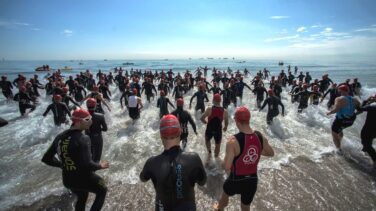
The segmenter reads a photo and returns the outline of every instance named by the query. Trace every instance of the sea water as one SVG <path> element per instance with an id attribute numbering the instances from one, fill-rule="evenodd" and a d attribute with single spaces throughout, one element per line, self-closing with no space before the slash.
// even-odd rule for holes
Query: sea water
<path id="1" fill-rule="evenodd" d="M 275 156 L 271 158 L 261 158 L 259 172 L 260 182 L 252 208 L 259 210 L 376 210 L 376 182 L 370 159 L 361 151 L 360 134 L 366 114 L 359 115 L 351 128 L 345 129 L 345 136 L 342 143 L 344 156 L 336 155 L 331 136 L 331 126 L 334 116 L 326 116 L 327 109 L 326 102 L 317 106 L 310 106 L 300 114 L 297 113 L 297 104 L 290 104 L 289 87 L 282 94 L 282 101 L 285 106 L 285 116 L 278 116 L 270 126 L 266 124 L 266 108 L 260 113 L 256 107 L 255 97 L 246 87 L 241 105 L 249 106 L 252 116 L 251 127 L 262 132 L 269 140 L 275 151 Z M 54 207 L 64 210 L 73 210 L 73 200 L 62 184 L 60 169 L 47 166 L 41 162 L 41 158 L 57 134 L 69 128 L 68 124 L 58 127 L 53 124 L 52 113 L 44 118 L 42 114 L 52 100 L 42 90 L 40 99 L 35 111 L 21 118 L 17 102 L 7 102 L 2 95 L 0 99 L 0 117 L 9 121 L 9 125 L 0 128 L 0 209 L 26 210 L 43 209 Z M 105 109 L 109 130 L 104 133 L 104 145 L 102 159 L 110 160 L 110 168 L 96 172 L 105 178 L 109 190 L 103 210 L 153 210 L 155 193 L 151 182 L 141 183 L 138 176 L 147 158 L 162 152 L 163 148 L 159 136 L 159 110 L 156 106 L 156 98 L 150 103 L 143 97 L 144 108 L 138 121 L 133 125 L 126 110 L 120 108 L 119 98 L 121 94 L 115 86 L 111 86 L 111 112 Z M 46 83 L 44 77 L 47 73 L 34 72 L 36 67 L 48 64 L 53 70 L 66 66 L 73 67 L 72 71 L 63 72 L 64 76 L 75 75 L 88 69 L 95 74 L 100 68 L 104 72 L 113 71 L 113 67 L 121 67 L 126 70 L 135 69 L 165 70 L 172 69 L 176 72 L 195 71 L 198 66 L 224 70 L 229 67 L 234 71 L 248 69 L 252 74 L 243 80 L 248 84 L 258 70 L 265 68 L 271 71 L 271 75 L 277 75 L 283 68 L 287 73 L 287 65 L 296 66 L 303 72 L 309 71 L 315 80 L 327 72 L 333 81 L 339 83 L 357 77 L 363 86 L 361 100 L 376 93 L 376 63 L 368 62 L 332 61 L 285 61 L 285 66 L 278 66 L 278 61 L 270 60 L 253 60 L 194 59 L 190 60 L 168 60 L 48 61 L 0 61 L 0 75 L 6 75 L 12 80 L 19 74 L 23 74 L 28 78 L 35 74 L 39 75 L 42 83 Z M 196 188 L 197 210 L 210 210 L 211 206 L 220 196 L 225 175 L 220 166 L 220 161 L 212 160 L 207 170 L 208 182 L 204 187 Z M 205 125 L 198 120 L 202 114 L 191 109 L 191 113 L 197 125 L 198 135 L 194 134 L 190 126 L 187 150 L 197 152 L 204 161 L 208 158 L 204 142 Z M 230 116 L 228 131 L 223 134 L 222 148 L 220 158 L 224 157 L 224 140 L 238 131 L 232 118 L 235 109 L 232 104 L 228 109 Z M 230 199 L 229 210 L 239 210 L 239 198 Z M 184 97 L 185 109 L 194 91 L 189 91 Z M 212 79 L 209 69 L 208 82 Z M 122 65 L 126 62 L 134 63 L 131 65 Z M 67 201 L 59 204 L 59 200 Z M 49 201 L 52 196 L 57 196 Z"/>

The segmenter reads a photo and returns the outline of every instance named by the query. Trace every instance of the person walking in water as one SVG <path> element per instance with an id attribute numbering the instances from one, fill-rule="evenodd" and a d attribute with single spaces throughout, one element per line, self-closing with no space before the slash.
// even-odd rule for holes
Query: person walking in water
<path id="1" fill-rule="evenodd" d="M 239 132 L 229 138 L 226 144 L 226 152 L 223 164 L 225 170 L 228 176 L 223 185 L 223 192 L 219 201 L 213 205 L 214 210 L 223 210 L 228 205 L 229 197 L 240 193 L 241 205 L 241 211 L 249 211 L 251 202 L 252 202 L 257 189 L 258 179 L 257 173 L 258 165 L 261 155 L 266 156 L 274 156 L 274 150 L 270 145 L 267 138 L 257 131 L 252 129 L 249 124 L 251 117 L 250 111 L 245 107 L 243 106 L 236 109 L 234 119 Z"/>
<path id="2" fill-rule="evenodd" d="M 349 87 L 346 85 L 340 85 L 338 88 L 341 96 L 337 97 L 334 104 L 333 108 L 326 114 L 329 115 L 336 113 L 336 116 L 331 128 L 333 141 L 337 149 L 341 152 L 341 141 L 343 137 L 343 129 L 351 126 L 355 120 L 356 116 L 354 112 L 356 108 L 360 108 L 360 103 L 358 99 L 350 96 L 349 93 Z"/>
<path id="3" fill-rule="evenodd" d="M 84 211 L 89 191 L 97 195 L 90 210 L 101 210 L 105 200 L 107 189 L 105 182 L 101 177 L 94 173 L 96 170 L 109 168 L 109 161 L 102 161 L 97 163 L 92 160 L 91 148 L 90 144 L 91 142 L 90 137 L 81 133 L 85 130 L 89 129 L 92 123 L 91 116 L 89 112 L 83 109 L 76 109 L 72 115 L 72 124 L 71 128 L 57 135 L 52 144 L 42 158 L 42 162 L 50 166 L 57 167 L 62 169 L 63 185 L 74 193 L 77 197 L 77 201 L 75 207 L 76 211 Z M 59 155 L 59 160 L 54 156 Z"/>
<path id="4" fill-rule="evenodd" d="M 155 203 L 155 211 L 168 211 L 172 210 L 181 211 L 195 211 L 196 207 L 194 186 L 196 182 L 202 187 L 206 182 L 206 173 L 201 160 L 197 153 L 191 152 L 183 152 L 180 147 L 180 138 L 181 130 L 179 120 L 174 115 L 170 114 L 164 116 L 160 121 L 160 135 L 164 149 L 162 154 L 149 158 L 146 162 L 140 174 L 140 181 L 145 182 L 152 179 L 156 192 Z"/>
<path id="5" fill-rule="evenodd" d="M 212 154 L 210 141 L 214 136 L 215 144 L 215 155 L 213 155 L 217 158 L 219 156 L 221 140 L 222 140 L 222 123 L 224 120 L 224 124 L 223 131 L 226 131 L 228 126 L 228 114 L 227 110 L 220 106 L 221 102 L 221 95 L 219 94 L 215 94 L 213 98 L 213 106 L 206 109 L 200 120 L 205 124 L 207 125 L 205 133 L 205 142 L 209 156 L 209 160 L 210 159 Z"/>
<path id="6" fill-rule="evenodd" d="M 171 114 L 177 117 L 180 123 L 182 131 L 181 134 L 180 139 L 182 142 L 182 148 L 183 150 L 186 148 L 188 136 L 188 122 L 190 123 L 192 127 L 195 134 L 197 135 L 196 125 L 192 117 L 189 112 L 183 109 L 184 103 L 184 102 L 183 98 L 179 98 L 176 103 L 177 107 L 178 108 L 171 113 Z"/>

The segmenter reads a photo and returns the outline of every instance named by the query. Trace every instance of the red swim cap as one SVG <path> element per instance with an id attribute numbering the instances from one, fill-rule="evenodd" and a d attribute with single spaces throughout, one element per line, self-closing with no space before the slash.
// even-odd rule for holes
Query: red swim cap
<path id="1" fill-rule="evenodd" d="M 89 110 L 91 109 L 89 108 L 95 108 L 97 104 L 97 103 L 96 99 L 92 98 L 88 98 L 88 101 L 87 99 L 86 104 Z"/>
<path id="2" fill-rule="evenodd" d="M 54 94 L 53 98 L 55 102 L 61 102 L 62 99 L 61 95 L 57 95 L 59 94 L 55 95 Z"/>
<path id="3" fill-rule="evenodd" d="M 340 86 L 339 85 L 338 90 L 345 92 L 349 92 L 349 87 L 346 85 L 344 84 Z"/>
<path id="4" fill-rule="evenodd" d="M 176 102 L 177 106 L 183 106 L 184 104 L 184 102 L 183 98 L 178 98 Z"/>
<path id="5" fill-rule="evenodd" d="M 63 87 L 64 94 L 65 93 L 67 93 L 69 89 L 67 87 Z"/>
<path id="6" fill-rule="evenodd" d="M 221 101 L 221 95 L 218 93 L 213 96 L 213 101 L 216 102 L 220 103 Z"/>
<path id="7" fill-rule="evenodd" d="M 304 90 L 305 89 L 309 88 L 308 87 L 308 86 L 305 82 L 303 85 Z"/>
<path id="8" fill-rule="evenodd" d="M 174 115 L 170 114 L 163 116 L 161 120 L 160 121 L 160 136 L 163 138 L 174 138 L 180 136 L 181 133 L 181 129 L 179 121 Z"/>
<path id="9" fill-rule="evenodd" d="M 98 90 L 99 92 L 99 87 L 95 85 L 94 87 L 93 85 L 93 91 L 97 92 Z"/>
<path id="10" fill-rule="evenodd" d="M 133 88 L 133 95 L 137 95 L 138 91 L 136 88 Z"/>
<path id="11" fill-rule="evenodd" d="M 72 113 L 72 117 L 71 118 L 73 123 L 78 123 L 78 122 L 87 118 L 91 118 L 91 117 L 90 113 L 87 110 L 80 108 L 78 109 L 77 109 Z"/>
<path id="12" fill-rule="evenodd" d="M 241 106 L 236 109 L 234 117 L 236 122 L 247 123 L 249 123 L 251 116 L 250 111 L 245 106 Z"/>
<path id="13" fill-rule="evenodd" d="M 269 89 L 268 91 L 268 95 L 273 95 L 274 93 L 272 89 Z"/>
<path id="14" fill-rule="evenodd" d="M 165 96 L 165 93 L 162 89 L 160 92 L 160 96 Z"/>

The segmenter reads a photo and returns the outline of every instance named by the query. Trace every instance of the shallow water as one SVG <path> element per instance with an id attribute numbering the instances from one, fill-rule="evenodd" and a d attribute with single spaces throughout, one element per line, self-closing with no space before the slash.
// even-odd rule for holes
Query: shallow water
<path id="1" fill-rule="evenodd" d="M 255 97 L 246 89 L 242 103 L 250 108 L 252 115 L 251 127 L 260 131 L 267 136 L 276 153 L 273 158 L 262 158 L 260 165 L 258 191 L 252 205 L 256 210 L 376 210 L 376 189 L 375 172 L 371 170 L 371 161 L 361 150 L 359 134 L 364 122 L 365 114 L 359 116 L 352 127 L 345 130 L 345 136 L 343 142 L 344 156 L 337 156 L 331 139 L 330 128 L 333 116 L 327 118 L 325 102 L 318 106 L 311 106 L 301 114 L 297 114 L 297 105 L 291 105 L 289 96 L 284 92 L 281 99 L 285 105 L 286 115 L 277 117 L 271 126 L 266 125 L 266 108 L 259 113 L 255 107 Z M 55 136 L 69 127 L 67 125 L 60 127 L 54 127 L 51 113 L 45 119 L 41 116 L 51 100 L 43 96 L 36 110 L 24 118 L 19 118 L 18 106 L 14 103 L 7 104 L 3 97 L 0 98 L 0 113 L 2 118 L 11 120 L 9 125 L 0 129 L 0 169 L 0 205 L 1 209 L 32 210 L 52 208 L 72 209 L 73 197 L 69 197 L 61 182 L 61 173 L 59 169 L 46 166 L 40 160 Z M 153 210 L 154 190 L 151 183 L 140 183 L 138 176 L 147 158 L 163 151 L 159 135 L 158 109 L 156 107 L 156 99 L 150 104 L 144 101 L 145 107 L 141 114 L 141 119 L 133 126 L 126 110 L 121 109 L 118 101 L 120 94 L 115 87 L 111 87 L 112 95 L 112 112 L 106 111 L 106 119 L 110 130 L 104 134 L 104 146 L 102 158 L 110 161 L 111 167 L 107 170 L 98 171 L 105 179 L 109 188 L 104 210 Z M 225 176 L 217 161 L 212 161 L 208 170 L 208 181 L 205 186 L 196 188 L 196 197 L 198 210 L 208 210 L 221 193 L 221 188 Z M 206 160 L 206 150 L 204 144 L 204 135 L 205 127 L 199 120 L 201 113 L 190 110 L 196 122 L 199 135 L 196 136 L 190 128 L 189 142 L 187 150 L 197 152 L 203 160 Z M 310 70 L 313 76 L 322 74 L 319 70 L 331 69 L 330 75 L 334 81 L 339 82 L 352 75 L 339 70 L 341 66 L 331 65 L 318 66 L 307 64 L 302 68 Z M 376 92 L 375 84 L 376 74 L 370 66 L 369 72 L 358 73 L 359 81 L 366 85 L 363 90 L 364 98 Z M 181 70 L 188 69 L 195 70 L 194 62 L 152 61 L 144 61 L 140 67 L 169 67 L 166 63 Z M 108 66 L 123 62 L 106 62 L 92 61 L 90 66 L 81 68 L 110 68 Z M 239 210 L 239 198 L 236 197 L 230 200 L 229 210 Z M 228 131 L 223 135 L 224 139 L 237 131 L 231 118 Z M 267 62 L 261 61 L 250 69 L 269 67 Z M 209 66 L 226 67 L 229 63 L 205 63 Z M 349 66 L 350 72 L 356 76 L 358 70 L 354 66 Z M 186 110 L 192 91 L 185 96 Z M 233 115 L 234 107 L 229 107 L 229 114 Z M 32 70 L 34 63 L 28 63 L 28 67 Z M 268 68 L 277 71 L 278 67 L 272 66 Z M 225 156 L 222 149 L 221 157 Z M 65 66 L 60 60 L 59 64 Z"/>

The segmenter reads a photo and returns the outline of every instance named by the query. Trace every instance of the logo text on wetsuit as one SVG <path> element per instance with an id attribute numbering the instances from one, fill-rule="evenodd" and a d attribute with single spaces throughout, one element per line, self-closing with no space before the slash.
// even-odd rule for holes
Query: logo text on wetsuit
<path id="1" fill-rule="evenodd" d="M 69 157 L 68 148 L 70 141 L 70 139 L 66 139 L 64 140 L 63 140 L 61 148 L 62 156 L 64 160 L 64 166 L 66 171 L 72 171 L 76 170 L 75 164 L 73 160 Z"/>
<path id="2" fill-rule="evenodd" d="M 243 158 L 243 162 L 246 164 L 252 164 L 256 162 L 258 158 L 257 150 L 256 146 L 252 145 L 248 147 L 247 153 Z"/>
<path id="3" fill-rule="evenodd" d="M 182 175 L 182 168 L 181 164 L 178 164 L 176 167 L 176 196 L 178 199 L 182 199 L 183 197 L 183 183 L 182 178 L 183 180 Z"/>

